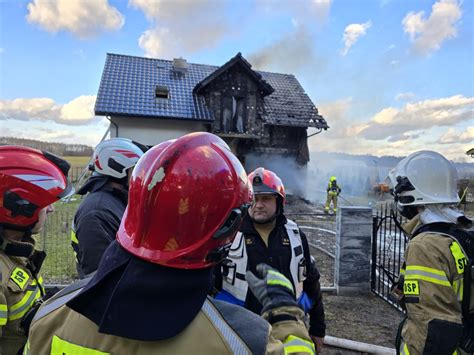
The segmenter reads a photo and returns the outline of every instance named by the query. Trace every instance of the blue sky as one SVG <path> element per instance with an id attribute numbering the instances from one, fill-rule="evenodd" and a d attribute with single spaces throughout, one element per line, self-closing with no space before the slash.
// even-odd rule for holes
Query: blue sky
<path id="1" fill-rule="evenodd" d="M 292 0 L 242 0 L 238 1 L 144 0 L 113 1 L 109 0 L 0 0 L 0 135 L 95 145 L 106 130 L 107 120 L 93 115 L 93 108 L 107 52 L 170 59 L 181 56 L 190 62 L 220 65 L 240 51 L 254 67 L 260 70 L 291 73 L 296 76 L 321 113 L 326 117 L 331 129 L 310 139 L 310 149 L 313 155 L 318 151 L 334 151 L 358 154 L 393 155 L 401 156 L 418 149 L 434 149 L 457 161 L 468 159 L 463 153 L 474 145 L 474 40 L 473 1 L 467 0 Z"/>

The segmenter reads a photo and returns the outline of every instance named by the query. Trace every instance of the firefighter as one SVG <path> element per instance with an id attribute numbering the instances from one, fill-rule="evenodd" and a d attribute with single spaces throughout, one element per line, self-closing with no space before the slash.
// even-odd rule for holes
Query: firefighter
<path id="1" fill-rule="evenodd" d="M 331 177 L 328 184 L 327 191 L 327 198 L 324 211 L 329 214 L 331 201 L 332 201 L 333 205 L 333 212 L 336 213 L 337 211 L 337 199 L 340 193 L 341 193 L 341 189 L 338 185 L 336 176 L 331 176 Z"/>
<path id="2" fill-rule="evenodd" d="M 21 350 L 26 342 L 26 331 L 32 310 L 38 302 L 46 295 L 39 272 L 46 253 L 35 250 L 35 241 L 32 236 L 40 232 L 46 220 L 47 214 L 53 211 L 52 203 L 72 193 L 72 188 L 67 179 L 69 164 L 65 161 L 49 153 L 26 147 L 12 146 L 1 146 L 0 151 L 0 275 L 1 279 L 0 296 L 0 354 L 15 354 Z"/>
<path id="3" fill-rule="evenodd" d="M 225 258 L 252 197 L 251 187 L 242 166 L 223 140 L 209 133 L 200 132 L 186 135 L 174 141 L 167 141 L 150 149 L 140 160 L 135 168 L 130 182 L 129 201 L 115 241 L 106 250 L 96 273 L 85 286 L 74 284 L 44 304 L 38 312 L 32 325 L 25 353 L 37 355 L 50 354 L 189 354 L 252 354 L 315 353 L 303 321 L 303 312 L 297 305 L 291 284 L 284 276 L 264 265 L 259 266 L 255 275 L 248 275 L 250 285 L 264 306 L 265 316 L 273 327 L 262 318 L 240 307 L 210 299 L 207 295 L 212 285 L 213 266 Z"/>
<path id="4" fill-rule="evenodd" d="M 114 240 L 127 204 L 128 190 L 128 182 L 133 168 L 146 149 L 143 145 L 126 138 L 113 138 L 99 143 L 93 153 L 91 168 L 94 172 L 84 186 L 77 191 L 78 195 L 86 195 L 75 214 L 71 235 L 71 242 L 76 258 L 76 265 L 79 276 L 83 278 L 97 270 L 98 265 L 103 253 L 110 243 Z"/>
<path id="5" fill-rule="evenodd" d="M 440 227 L 448 229 L 469 227 L 473 223 L 454 207 L 460 201 L 456 191 L 457 181 L 457 173 L 453 164 L 440 154 L 433 151 L 418 151 L 404 158 L 389 174 L 389 178 L 397 208 L 410 221 L 402 227 L 410 238 L 405 254 L 405 261 L 400 274 L 396 292 L 400 299 L 402 306 L 406 308 L 407 316 L 402 322 L 397 339 L 398 352 L 402 354 L 453 354 L 459 345 L 463 331 L 461 305 L 463 294 L 463 266 L 467 258 L 458 242 L 447 234 L 439 232 L 434 229 Z"/>
<path id="6" fill-rule="evenodd" d="M 319 280 L 320 276 L 313 259 L 310 254 L 308 243 L 305 235 L 293 221 L 287 219 L 284 214 L 285 194 L 284 186 L 281 180 L 274 172 L 260 167 L 248 175 L 252 183 L 254 194 L 254 200 L 231 247 L 228 258 L 222 263 L 221 270 L 216 270 L 216 288 L 218 292 L 216 298 L 240 305 L 260 315 L 263 306 L 249 289 L 245 276 L 246 269 L 254 272 L 260 263 L 265 263 L 270 265 L 286 276 L 292 283 L 296 291 L 296 296 L 309 315 L 309 332 L 319 351 L 322 347 L 325 334 L 325 327 L 324 310 Z"/>

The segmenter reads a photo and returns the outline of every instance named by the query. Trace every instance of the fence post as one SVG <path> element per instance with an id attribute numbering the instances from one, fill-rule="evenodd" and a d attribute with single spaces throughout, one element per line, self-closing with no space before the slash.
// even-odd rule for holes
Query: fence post
<path id="1" fill-rule="evenodd" d="M 378 230 L 377 226 L 379 221 L 378 215 L 376 215 L 372 217 L 372 239 L 371 260 L 371 273 L 370 277 L 371 285 L 371 290 L 374 290 L 376 285 L 376 277 L 377 255 L 377 238 Z"/>
<path id="2" fill-rule="evenodd" d="M 338 295 L 364 294 L 368 294 L 370 290 L 371 261 L 372 211 L 371 207 L 347 206 L 340 206 L 336 219 L 336 248 L 335 271 L 335 282 Z"/>

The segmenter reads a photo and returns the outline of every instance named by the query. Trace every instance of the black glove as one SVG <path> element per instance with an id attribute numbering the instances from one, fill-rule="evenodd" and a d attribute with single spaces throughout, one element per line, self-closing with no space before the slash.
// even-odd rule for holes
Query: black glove
<path id="1" fill-rule="evenodd" d="M 284 306 L 294 306 L 299 307 L 295 297 L 292 283 L 282 274 L 268 265 L 266 264 L 259 264 L 256 268 L 258 276 L 249 271 L 246 272 L 246 279 L 250 289 L 260 303 L 263 305 L 262 314 L 273 309 Z"/>

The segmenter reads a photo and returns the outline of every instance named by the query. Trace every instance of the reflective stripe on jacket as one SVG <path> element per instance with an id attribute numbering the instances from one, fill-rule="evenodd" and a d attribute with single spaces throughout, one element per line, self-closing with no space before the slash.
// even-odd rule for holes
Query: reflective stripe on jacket
<path id="1" fill-rule="evenodd" d="M 0 249 L 0 271 L 1 275 L 0 296 L 0 354 L 15 354 L 26 342 L 26 336 L 20 328 L 20 324 L 23 317 L 31 308 L 44 292 L 42 279 L 40 275 L 37 281 L 26 267 L 27 259 L 22 257 L 13 257 L 9 256 Z"/>
<path id="2" fill-rule="evenodd" d="M 222 267 L 222 273 L 223 277 L 222 284 L 222 288 L 240 301 L 245 302 L 248 290 L 248 285 L 245 279 L 245 274 L 247 270 L 248 257 L 245 245 L 245 239 L 242 233 L 239 231 L 232 244 L 228 257 Z M 291 220 L 287 220 L 285 227 L 290 241 L 291 253 L 290 271 L 297 299 L 300 297 L 303 291 L 303 282 L 306 278 L 305 262 L 302 243 L 297 224 Z"/>
<path id="3" fill-rule="evenodd" d="M 408 316 L 401 331 L 402 343 L 399 350 L 401 354 L 442 353 L 450 354 L 456 351 L 462 332 L 462 325 L 461 304 L 463 284 L 463 271 L 462 267 L 465 256 L 459 244 L 451 238 L 435 233 L 421 233 L 409 242 L 405 255 L 405 267 L 402 267 L 401 275 L 404 275 L 403 288 L 404 299 Z"/>
<path id="4" fill-rule="evenodd" d="M 109 354 L 149 354 L 153 353 L 168 354 L 274 354 L 315 354 L 314 345 L 309 337 L 303 321 L 304 314 L 298 307 L 281 307 L 272 311 L 275 315 L 286 314 L 286 321 L 276 323 L 273 328 L 261 317 L 243 308 L 224 302 L 207 299 L 198 314 L 181 333 L 171 338 L 155 341 L 141 341 L 99 332 L 97 325 L 85 317 L 64 305 L 82 289 L 71 288 L 71 292 L 66 291 L 44 303 L 36 315 L 32 325 L 25 354 L 44 355 L 54 353 L 70 353 L 98 355 Z M 288 321 L 288 317 L 292 317 L 295 321 Z"/>

